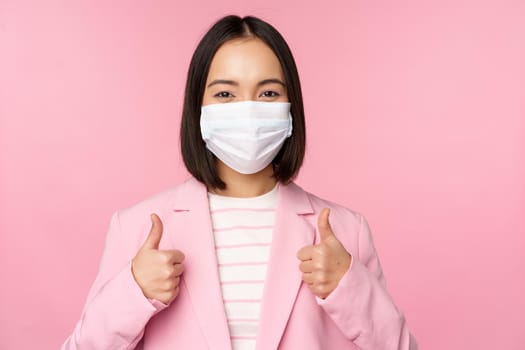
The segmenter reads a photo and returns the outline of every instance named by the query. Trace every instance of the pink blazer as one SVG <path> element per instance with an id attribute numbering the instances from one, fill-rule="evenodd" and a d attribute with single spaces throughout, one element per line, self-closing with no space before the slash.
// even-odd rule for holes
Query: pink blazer
<path id="1" fill-rule="evenodd" d="M 113 214 L 97 276 L 89 292 L 81 317 L 74 330 L 62 346 L 62 350 L 117 349 L 173 350 L 180 349 L 232 349 L 221 295 L 206 188 L 193 178 L 175 187 Z M 359 214 L 306 192 L 295 184 L 279 186 L 279 198 L 269 264 L 264 289 L 257 345 L 257 349 L 319 350 L 324 349 L 418 349 L 408 330 L 402 313 L 396 307 L 385 287 L 385 282 L 366 219 Z M 150 213 L 157 213 L 165 225 L 160 249 L 180 249 L 185 255 L 185 267 L 179 295 L 170 306 L 146 298 L 132 276 L 131 261 L 144 241 L 150 229 Z M 353 257 L 353 262 L 335 290 L 324 300 L 315 297 L 302 281 L 296 254 L 300 248 L 318 241 L 317 226 L 317 214 L 325 207 L 331 208 L 330 221 L 335 234 Z"/>

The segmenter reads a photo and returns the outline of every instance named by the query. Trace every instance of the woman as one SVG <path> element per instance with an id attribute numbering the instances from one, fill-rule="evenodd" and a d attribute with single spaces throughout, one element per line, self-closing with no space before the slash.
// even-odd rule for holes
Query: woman
<path id="1" fill-rule="evenodd" d="M 359 214 L 306 192 L 292 182 L 302 164 L 305 146 L 305 129 L 302 96 L 296 66 L 286 42 L 272 26 L 254 17 L 227 16 L 218 21 L 201 40 L 192 58 L 187 79 L 181 130 L 181 143 L 184 162 L 192 177 L 184 183 L 113 214 L 98 275 L 89 293 L 80 321 L 62 348 L 67 349 L 354 349 L 415 349 L 416 345 L 407 328 L 402 315 L 385 289 L 385 282 L 366 220 Z"/>

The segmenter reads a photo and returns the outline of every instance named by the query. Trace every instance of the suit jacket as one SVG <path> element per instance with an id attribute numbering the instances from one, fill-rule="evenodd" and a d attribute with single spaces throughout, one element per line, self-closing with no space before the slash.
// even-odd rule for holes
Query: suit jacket
<path id="1" fill-rule="evenodd" d="M 168 350 L 185 349 L 231 349 L 229 334 L 220 287 L 206 187 L 192 177 L 180 185 L 151 197 L 131 207 L 117 211 L 112 216 L 98 273 L 88 295 L 81 317 L 72 333 L 62 346 L 62 350 L 121 349 Z M 261 310 L 257 349 L 317 350 L 322 349 L 417 349 L 416 343 L 409 333 L 402 313 L 396 307 L 385 287 L 385 281 L 367 222 L 360 214 L 306 192 L 294 183 L 279 186 L 279 197 Z M 131 261 L 150 232 L 150 213 L 157 213 L 163 222 L 164 232 L 159 249 L 179 249 L 185 254 L 184 269 L 178 297 L 168 306 L 158 301 L 147 299 L 135 281 L 131 271 Z M 333 292 L 324 300 L 316 297 L 302 281 L 296 254 L 301 247 L 318 242 L 317 215 L 325 207 L 331 208 L 330 223 L 335 234 L 353 258 L 349 269 Z"/>

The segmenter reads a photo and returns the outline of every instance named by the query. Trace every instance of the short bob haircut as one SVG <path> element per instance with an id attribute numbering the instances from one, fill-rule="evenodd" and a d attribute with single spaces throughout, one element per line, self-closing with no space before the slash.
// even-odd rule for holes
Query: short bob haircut
<path id="1" fill-rule="evenodd" d="M 291 107 L 293 132 L 291 136 L 285 141 L 281 149 L 272 162 L 274 171 L 274 176 L 279 182 L 288 183 L 296 177 L 302 164 L 305 151 L 305 127 L 303 102 L 299 78 L 295 62 L 290 49 L 281 34 L 270 24 L 258 18 L 251 16 L 242 17 L 230 15 L 219 19 L 209 30 L 200 41 L 192 57 L 187 76 L 180 133 L 181 149 L 184 163 L 189 172 L 198 180 L 212 189 L 225 189 L 226 185 L 218 175 L 215 156 L 207 149 L 201 135 L 200 124 L 201 107 L 208 73 L 213 57 L 222 44 L 230 40 L 247 37 L 254 37 L 260 39 L 270 47 L 277 57 L 283 70 L 288 97 Z"/>

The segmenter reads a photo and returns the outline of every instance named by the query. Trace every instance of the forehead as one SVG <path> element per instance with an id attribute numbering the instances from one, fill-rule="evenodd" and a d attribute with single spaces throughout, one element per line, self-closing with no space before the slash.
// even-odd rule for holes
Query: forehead
<path id="1" fill-rule="evenodd" d="M 230 79 L 240 81 L 245 81 L 272 78 L 279 78 L 283 79 L 283 74 L 281 65 L 277 57 L 270 47 L 258 38 L 244 38 L 234 39 L 226 42 L 218 49 L 212 60 L 207 78 L 208 82 L 215 79 Z"/>

